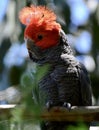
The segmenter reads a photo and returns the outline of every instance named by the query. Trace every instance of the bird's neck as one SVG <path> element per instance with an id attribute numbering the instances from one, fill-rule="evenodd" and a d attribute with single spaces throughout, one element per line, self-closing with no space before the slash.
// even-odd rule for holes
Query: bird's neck
<path id="1" fill-rule="evenodd" d="M 61 30 L 60 33 L 60 40 L 58 45 L 54 47 L 48 49 L 43 52 L 43 56 L 45 56 L 36 63 L 43 64 L 47 63 L 52 64 L 56 64 L 54 63 L 58 64 L 56 63 L 60 64 L 64 62 L 62 58 L 61 59 L 61 55 L 65 54 L 68 55 L 72 55 L 73 57 L 73 52 L 70 46 L 69 47 L 69 43 L 68 43 L 66 34 Z"/>
<path id="2" fill-rule="evenodd" d="M 45 58 L 41 59 L 36 62 L 41 65 L 42 65 L 47 63 L 52 65 L 59 64 L 63 64 L 64 60 L 62 59 L 62 55 L 66 54 L 67 55 L 72 55 L 73 57 L 73 53 L 69 45 L 63 45 L 63 47 L 60 43 L 57 47 L 49 49 L 45 52 Z M 66 61 L 65 62 L 66 64 Z"/>

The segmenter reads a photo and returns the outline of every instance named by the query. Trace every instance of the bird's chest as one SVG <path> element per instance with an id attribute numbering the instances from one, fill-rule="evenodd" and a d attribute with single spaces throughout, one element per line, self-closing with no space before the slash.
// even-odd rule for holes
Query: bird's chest
<path id="1" fill-rule="evenodd" d="M 61 93 L 61 92 L 65 94 L 66 92 L 66 94 L 70 94 L 71 92 L 71 94 L 76 90 L 77 91 L 79 87 L 78 84 L 79 86 L 79 78 L 77 70 L 74 66 L 74 68 L 72 67 L 71 66 L 66 68 L 65 66 L 58 68 L 54 70 L 51 74 L 52 80 L 53 78 L 55 82 L 56 82 L 59 93 Z"/>
<path id="2" fill-rule="evenodd" d="M 47 96 L 48 100 L 52 100 L 56 101 L 65 102 L 65 101 L 76 104 L 80 101 L 78 101 L 80 95 L 78 94 L 80 94 L 79 79 L 78 75 L 77 70 L 74 66 L 74 68 L 70 66 L 68 67 L 61 65 L 59 66 L 57 66 L 53 69 L 45 76 L 43 77 L 39 84 L 39 86 L 40 90 L 44 92 Z"/>

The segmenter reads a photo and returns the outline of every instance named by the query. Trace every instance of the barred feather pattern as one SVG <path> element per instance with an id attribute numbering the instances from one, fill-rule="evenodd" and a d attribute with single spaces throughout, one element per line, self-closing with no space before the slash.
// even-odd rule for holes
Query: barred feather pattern
<path id="1" fill-rule="evenodd" d="M 43 61 L 48 62 L 51 64 L 51 67 L 47 75 L 46 74 L 40 82 L 39 85 L 41 91 L 45 92 L 45 93 L 47 97 L 46 103 L 48 101 L 52 101 L 53 103 L 53 105 L 60 105 L 65 102 L 68 102 L 72 104 L 70 105 L 84 106 L 91 105 L 91 87 L 90 82 L 87 71 L 86 70 L 84 66 L 76 60 L 71 49 L 66 40 L 66 36 L 63 31 L 62 33 L 61 31 L 61 37 L 59 46 L 54 48 L 50 50 L 47 50 L 46 55 L 47 53 L 47 58 L 44 59 L 47 59 Z"/>
<path id="2" fill-rule="evenodd" d="M 47 102 L 52 102 L 53 106 L 62 106 L 64 102 L 70 103 L 72 105 L 83 106 L 92 105 L 92 98 L 91 100 L 92 95 L 90 82 L 87 71 L 86 70 L 84 66 L 76 60 L 70 47 L 68 43 L 67 44 L 67 39 L 65 34 L 62 30 L 60 33 L 60 43 L 56 46 L 52 48 L 50 48 L 42 52 L 40 52 L 39 49 L 37 53 L 43 57 L 41 58 L 33 57 L 32 53 L 30 58 L 37 63 L 42 65 L 48 63 L 49 63 L 51 67 L 50 68 L 47 74 L 43 77 L 39 83 L 39 87 L 41 96 L 42 99 L 42 92 L 46 97 L 45 104 L 45 106 Z M 68 123 L 58 122 L 47 122 L 46 121 L 44 129 L 43 127 L 42 130 L 64 130 L 64 129 Z M 39 54 L 40 53 L 42 54 Z"/>

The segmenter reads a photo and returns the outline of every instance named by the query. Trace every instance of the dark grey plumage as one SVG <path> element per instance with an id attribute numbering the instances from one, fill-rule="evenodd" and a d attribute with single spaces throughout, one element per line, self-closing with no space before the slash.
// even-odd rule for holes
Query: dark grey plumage
<path id="1" fill-rule="evenodd" d="M 50 64 L 50 69 L 48 72 L 42 79 L 39 83 L 39 88 L 41 92 L 42 93 L 46 95 L 45 106 L 46 104 L 47 103 L 51 103 L 53 107 L 54 106 L 61 106 L 65 103 L 64 102 L 70 103 L 73 107 L 73 105 L 81 106 L 85 106 L 92 105 L 92 98 L 91 100 L 92 95 L 90 82 L 87 71 L 86 70 L 84 66 L 76 60 L 70 47 L 68 43 L 67 42 L 67 38 L 64 32 L 62 30 L 60 33 L 60 41 L 58 45 L 54 47 L 50 48 L 46 50 L 41 50 L 31 43 L 33 41 L 27 40 L 27 41 L 30 58 L 35 62 L 41 65 L 48 63 Z M 42 129 L 51 130 L 61 130 L 65 128 L 66 122 L 65 123 L 61 122 L 62 123 L 52 122 L 46 122 L 45 127 Z M 30 44 L 32 46 L 29 48 Z"/>

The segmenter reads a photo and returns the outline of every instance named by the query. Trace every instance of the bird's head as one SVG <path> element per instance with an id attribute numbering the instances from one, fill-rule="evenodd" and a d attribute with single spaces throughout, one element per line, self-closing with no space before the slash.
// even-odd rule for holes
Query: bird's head
<path id="1" fill-rule="evenodd" d="M 25 31 L 24 34 L 25 39 L 29 39 L 29 40 L 33 41 L 33 44 L 38 47 L 42 50 L 45 50 L 52 47 L 57 45 L 59 42 L 60 38 L 59 33 L 61 29 L 61 28 L 60 24 L 56 22 L 56 16 L 53 11 L 44 6 L 36 6 L 32 5 L 29 7 L 25 7 L 21 10 L 19 14 L 19 18 L 22 24 L 26 25 Z M 27 44 L 28 49 L 31 49 L 30 44 Z M 32 45 L 32 42 L 31 43 Z"/>

